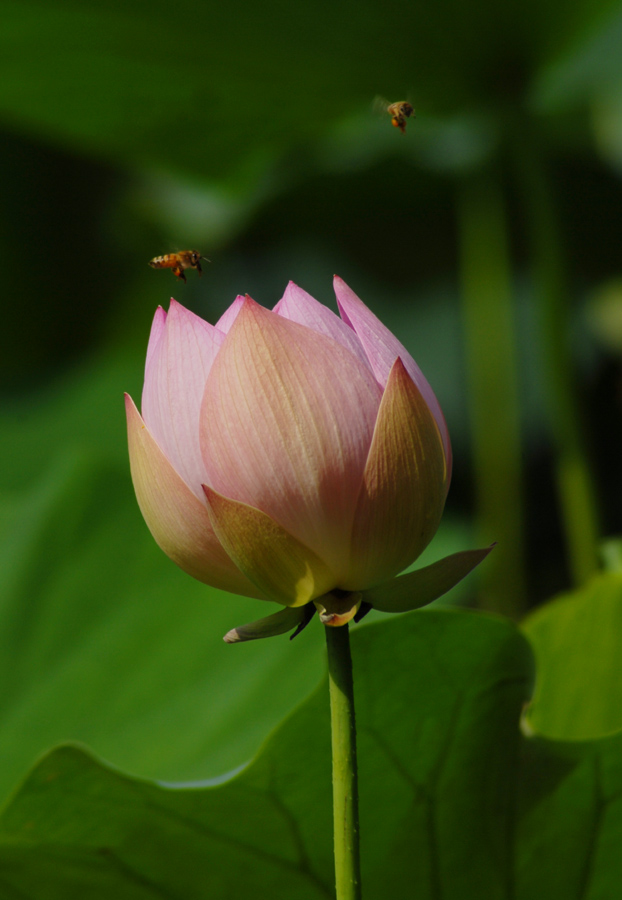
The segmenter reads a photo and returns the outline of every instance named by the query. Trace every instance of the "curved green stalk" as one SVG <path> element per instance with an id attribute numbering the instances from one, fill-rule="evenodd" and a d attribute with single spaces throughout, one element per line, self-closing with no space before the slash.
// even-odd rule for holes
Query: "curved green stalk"
<path id="1" fill-rule="evenodd" d="M 488 172 L 468 179 L 462 184 L 458 200 L 463 325 L 465 337 L 472 442 L 480 539 L 485 543 L 498 542 L 481 574 L 482 605 L 518 619 L 524 607 L 524 525 L 517 366 L 516 332 L 512 296 L 512 274 L 509 259 L 506 217 L 501 190 L 493 174 Z"/>
<path id="2" fill-rule="evenodd" d="M 595 490 L 586 451 L 583 429 L 576 396 L 569 329 L 569 292 L 559 224 L 547 171 L 538 147 L 537 137 L 528 121 L 520 120 L 512 136 L 521 196 L 524 203 L 530 240 L 542 340 L 548 398 L 548 414 L 555 446 L 558 489 L 565 533 L 569 565 L 575 584 L 581 584 L 598 568 L 600 527 Z"/>
<path id="3" fill-rule="evenodd" d="M 337 900 L 361 900 L 358 808 L 358 793 L 355 722 L 352 667 L 348 624 L 336 627 L 326 626 L 330 694 L 333 780 L 334 845 Z"/>

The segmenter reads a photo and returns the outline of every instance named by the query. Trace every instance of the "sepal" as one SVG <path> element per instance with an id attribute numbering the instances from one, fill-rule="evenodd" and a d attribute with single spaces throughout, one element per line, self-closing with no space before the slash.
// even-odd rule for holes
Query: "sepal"
<path id="1" fill-rule="evenodd" d="M 232 629 L 222 639 L 229 644 L 265 638 L 280 635 L 292 630 L 297 629 L 292 638 L 307 625 L 315 611 L 312 605 L 297 608 L 287 607 L 269 616 L 258 620 Z"/>
<path id="2" fill-rule="evenodd" d="M 496 544 L 492 544 L 488 548 L 458 552 L 421 569 L 400 576 L 361 593 L 364 602 L 369 603 L 374 608 L 384 612 L 398 613 L 413 610 L 427 605 L 443 595 L 457 584 L 467 575 L 485 558 Z"/>

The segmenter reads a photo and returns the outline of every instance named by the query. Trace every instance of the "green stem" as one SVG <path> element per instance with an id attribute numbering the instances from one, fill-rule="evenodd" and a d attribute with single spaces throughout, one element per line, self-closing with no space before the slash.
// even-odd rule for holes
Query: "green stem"
<path id="1" fill-rule="evenodd" d="M 598 549 L 600 533 L 596 497 L 583 435 L 584 431 L 577 403 L 569 330 L 569 293 L 560 229 L 547 171 L 538 147 L 538 139 L 530 122 L 522 119 L 514 130 L 512 143 L 514 150 L 521 195 L 524 202 L 530 239 L 543 348 L 548 398 L 548 414 L 555 445 L 558 489 L 565 532 L 569 564 L 575 584 L 582 584 L 598 567 Z"/>
<path id="2" fill-rule="evenodd" d="M 326 626 L 330 694 L 333 778 L 334 845 L 337 900 L 361 900 L 359 839 L 357 763 L 356 756 L 356 736 L 352 668 L 348 624 L 336 627 Z"/>
<path id="3" fill-rule="evenodd" d="M 479 531 L 483 542 L 497 541 L 498 545 L 482 571 L 480 593 L 483 605 L 503 614 L 518 618 L 523 610 L 525 598 L 524 571 L 524 525 L 517 366 L 511 268 L 509 258 L 506 217 L 501 189 L 491 172 L 468 178 L 462 185 L 458 200 L 461 267 L 463 325 L 465 336 L 469 403 Z"/>

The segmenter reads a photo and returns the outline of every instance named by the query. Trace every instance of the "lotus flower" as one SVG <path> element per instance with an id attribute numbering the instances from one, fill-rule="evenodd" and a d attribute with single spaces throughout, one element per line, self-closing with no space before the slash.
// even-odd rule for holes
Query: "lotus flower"
<path id="1" fill-rule="evenodd" d="M 334 283 L 341 318 L 291 282 L 272 312 L 239 295 L 214 327 L 172 300 L 168 314 L 157 308 L 147 351 L 141 416 L 130 397 L 126 397 L 131 472 L 140 509 L 157 543 L 184 571 L 206 584 L 234 593 L 278 603 L 286 608 L 262 620 L 232 630 L 224 639 L 231 642 L 301 629 L 317 609 L 324 624 L 341 625 L 372 607 L 389 612 L 421 607 L 449 589 L 484 557 L 488 550 L 467 551 L 396 579 L 397 575 L 420 555 L 438 529 L 450 480 L 451 452 L 447 427 L 435 395 L 412 357 L 339 277 Z"/>

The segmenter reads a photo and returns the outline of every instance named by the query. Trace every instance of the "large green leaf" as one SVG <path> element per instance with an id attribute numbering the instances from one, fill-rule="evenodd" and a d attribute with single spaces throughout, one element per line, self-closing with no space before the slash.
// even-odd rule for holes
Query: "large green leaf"
<path id="1" fill-rule="evenodd" d="M 358 710 L 365 896 L 370 897 L 404 896 L 433 897 L 441 882 L 446 897 L 502 897 L 511 875 L 510 834 L 513 782 L 517 762 L 519 709 L 529 690 L 530 658 L 528 647 L 510 624 L 473 614 L 436 611 L 360 628 L 353 639 Z M 196 897 L 331 897 L 330 753 L 326 685 L 321 688 L 270 740 L 252 765 L 226 784 L 199 790 L 173 790 L 134 780 L 109 769 L 74 747 L 56 750 L 36 768 L 3 816 L 0 870 L 7 888 L 45 899 L 72 893 L 104 898 L 107 890 L 123 897 L 161 896 Z"/>
<path id="2" fill-rule="evenodd" d="M 622 735 L 590 742 L 557 743 L 539 738 L 524 741 L 518 783 L 518 810 L 516 832 L 516 900 L 608 900 L 622 895 L 622 803 Z M 589 694 L 584 699 L 589 704 Z"/>
<path id="3" fill-rule="evenodd" d="M 620 651 L 622 636 L 622 572 L 607 572 L 596 576 L 584 587 L 560 597 L 536 611 L 521 624 L 535 651 L 538 675 L 534 699 L 529 710 L 529 722 L 536 731 L 551 737 L 570 740 L 595 738 L 622 729 L 622 655 Z"/>
<path id="4" fill-rule="evenodd" d="M 3 452 L 3 464 L 0 468 L 0 492 L 4 497 L 15 496 L 18 491 L 28 490 L 69 453 L 85 455 L 94 460 L 105 460 L 121 464 L 129 471 L 123 392 L 128 391 L 139 398 L 142 386 L 144 359 L 122 354 L 99 355 L 72 369 L 45 389 L 16 399 L 11 403 L 5 398 L 0 410 L 0 440 Z M 143 325 L 145 335 L 148 327 L 146 320 Z"/>
<path id="5" fill-rule="evenodd" d="M 94 462 L 88 453 L 66 453 L 51 472 L 24 497 L 0 505 L 0 761 L 0 795 L 4 795 L 39 754 L 61 740 L 82 740 L 124 768 L 153 777 L 184 778 L 215 776 L 248 760 L 267 734 L 289 709 L 316 685 L 321 672 L 320 629 L 310 630 L 304 642 L 260 641 L 245 654 L 223 644 L 222 637 L 232 627 L 278 609 L 275 605 L 233 596 L 202 586 L 177 569 L 155 544 L 138 511 L 126 463 Z"/>
<path id="6" fill-rule="evenodd" d="M 512 624 L 481 614 L 438 610 L 417 612 L 353 631 L 361 790 L 361 825 L 364 892 L 365 898 L 410 897 L 429 900 L 576 900 L 617 897 L 622 889 L 622 735 L 591 742 L 565 744 L 521 735 L 518 726 L 520 709 L 530 690 L 533 662 L 526 642 Z M 127 777 L 76 747 L 60 747 L 38 764 L 0 817 L 0 883 L 7 898 L 30 896 L 48 900 L 70 896 L 141 898 L 319 898 L 332 896 L 330 758 L 326 684 L 277 730 L 251 765 L 225 783 L 193 789 L 159 785 Z"/>

